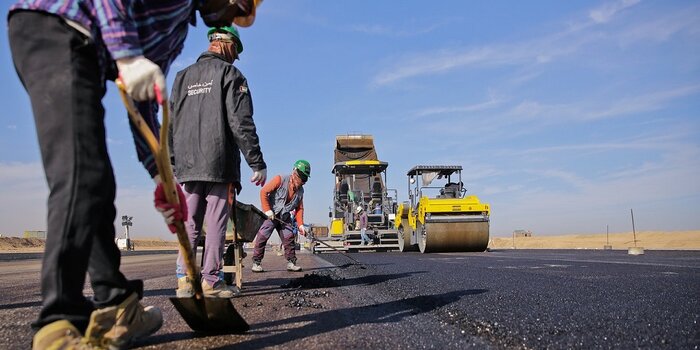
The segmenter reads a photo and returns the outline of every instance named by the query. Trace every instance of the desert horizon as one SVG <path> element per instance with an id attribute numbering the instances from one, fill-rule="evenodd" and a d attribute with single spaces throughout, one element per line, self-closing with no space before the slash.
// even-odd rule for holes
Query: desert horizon
<path id="1" fill-rule="evenodd" d="M 632 232 L 593 234 L 544 235 L 540 236 L 535 235 L 530 237 L 515 237 L 491 236 L 488 246 L 489 249 L 604 249 L 604 245 L 610 245 L 613 250 L 626 250 L 630 247 L 641 247 L 647 250 L 700 250 L 700 230 L 692 230 L 688 231 L 644 231 L 636 233 L 636 244 Z M 0 252 L 43 252 L 44 240 L 37 238 L 4 237 L 0 237 Z M 144 250 L 155 249 L 170 249 L 177 248 L 177 242 L 174 236 L 172 240 L 165 240 L 161 238 L 145 237 L 133 237 L 136 248 Z"/>

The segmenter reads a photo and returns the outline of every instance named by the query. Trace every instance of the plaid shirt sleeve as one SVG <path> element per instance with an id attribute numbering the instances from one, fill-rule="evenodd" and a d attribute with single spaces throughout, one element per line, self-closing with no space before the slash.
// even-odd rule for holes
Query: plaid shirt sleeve
<path id="1" fill-rule="evenodd" d="M 137 25 L 134 19 L 132 0 L 98 0 L 94 2 L 96 20 L 101 32 L 103 42 L 114 60 L 129 57 L 144 55 L 138 34 Z"/>

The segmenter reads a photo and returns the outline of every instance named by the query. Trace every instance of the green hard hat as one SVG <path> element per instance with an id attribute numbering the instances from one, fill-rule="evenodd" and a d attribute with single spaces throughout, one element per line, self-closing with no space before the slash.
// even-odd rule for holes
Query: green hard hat
<path id="1" fill-rule="evenodd" d="M 211 42 L 212 38 L 212 34 L 217 33 L 228 33 L 234 36 L 235 43 L 236 41 L 237 53 L 240 55 L 243 50 L 243 47 L 238 30 L 232 26 L 225 26 L 223 27 L 214 27 L 209 29 L 207 33 L 207 37 Z"/>
<path id="2" fill-rule="evenodd" d="M 294 169 L 295 169 L 301 174 L 308 178 L 310 175 L 311 171 L 311 167 L 309 162 L 305 160 L 297 160 L 294 164 Z"/>

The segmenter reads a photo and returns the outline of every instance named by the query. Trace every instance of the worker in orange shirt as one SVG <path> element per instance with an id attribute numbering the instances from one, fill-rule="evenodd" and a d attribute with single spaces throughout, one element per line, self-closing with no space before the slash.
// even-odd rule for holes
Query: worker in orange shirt
<path id="1" fill-rule="evenodd" d="M 295 223 L 300 234 L 306 236 L 306 231 L 303 220 L 303 186 L 310 176 L 311 168 L 309 162 L 305 160 L 296 160 L 291 174 L 283 177 L 279 175 L 275 176 L 272 180 L 261 189 L 260 194 L 262 210 L 268 218 L 262 225 L 258 231 L 255 239 L 252 272 L 264 272 L 261 263 L 265 252 L 265 248 L 273 230 L 277 230 L 283 244 L 287 261 L 287 270 L 295 272 L 303 270 L 300 266 L 296 265 L 295 244 Z"/>

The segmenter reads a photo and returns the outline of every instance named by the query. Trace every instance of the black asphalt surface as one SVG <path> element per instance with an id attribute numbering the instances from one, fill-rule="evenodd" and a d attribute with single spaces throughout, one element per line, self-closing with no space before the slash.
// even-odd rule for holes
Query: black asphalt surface
<path id="1" fill-rule="evenodd" d="M 480 253 L 445 253 L 441 254 L 397 253 L 355 254 L 351 255 L 370 268 L 379 279 L 371 288 L 377 302 L 386 300 L 416 301 L 420 298 L 432 300 L 436 306 L 425 317 L 427 322 L 447 324 L 496 348 L 569 349 L 618 349 L 647 348 L 698 349 L 700 342 L 700 252 L 647 251 L 645 255 L 633 256 L 624 251 L 593 251 L 506 250 Z M 347 263 L 342 256 L 328 254 L 323 257 L 337 264 Z M 430 336 L 417 328 L 412 337 L 423 338 Z"/>
<path id="2" fill-rule="evenodd" d="M 144 278 L 146 288 L 144 304 L 157 306 L 164 312 L 164 327 L 153 336 L 134 344 L 139 349 L 252 349 L 267 348 L 290 349 L 463 349 L 467 348 L 518 349 L 625 349 L 640 348 L 697 349 L 700 345 L 700 252 L 680 252 L 648 251 L 643 256 L 630 256 L 624 251 L 597 251 L 505 250 L 480 253 L 421 254 L 417 253 L 355 253 L 351 255 L 359 264 L 338 253 L 311 254 L 299 252 L 299 263 L 305 270 L 300 273 L 285 272 L 283 258 L 269 251 L 263 262 L 266 273 L 254 274 L 249 271 L 250 255 L 246 260 L 243 295 L 233 300 L 235 307 L 252 327 L 244 335 L 206 335 L 193 333 L 167 300 L 174 295 L 174 253 L 154 252 L 123 256 L 122 270 L 130 278 Z M 38 279 L 39 259 L 0 258 L 0 349 L 26 349 L 30 347 L 32 334 L 29 324 L 36 318 L 40 304 Z"/>

